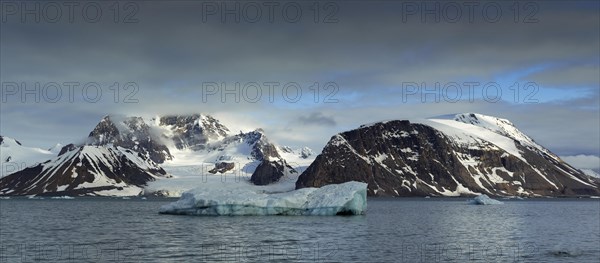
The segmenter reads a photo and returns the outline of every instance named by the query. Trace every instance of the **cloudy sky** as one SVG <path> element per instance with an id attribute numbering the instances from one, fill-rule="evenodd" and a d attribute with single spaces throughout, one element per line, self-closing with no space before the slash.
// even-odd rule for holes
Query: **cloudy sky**
<path id="1" fill-rule="evenodd" d="M 0 76 L 2 81 L 0 134 L 16 138 L 26 145 L 46 148 L 79 140 L 87 135 L 105 114 L 119 114 L 147 116 L 196 112 L 212 114 L 235 131 L 262 127 L 276 143 L 294 146 L 306 145 L 319 151 L 333 134 L 379 120 L 396 119 L 416 119 L 462 112 L 477 112 L 509 119 L 538 142 L 582 167 L 598 169 L 600 142 L 600 49 L 600 8 L 597 1 L 483 2 L 473 6 L 466 2 L 412 2 L 372 1 L 318 2 L 313 1 L 273 2 L 146 1 L 142 2 L 78 1 L 44 3 L 26 2 L 27 13 L 22 2 L 2 1 L 0 39 Z"/>

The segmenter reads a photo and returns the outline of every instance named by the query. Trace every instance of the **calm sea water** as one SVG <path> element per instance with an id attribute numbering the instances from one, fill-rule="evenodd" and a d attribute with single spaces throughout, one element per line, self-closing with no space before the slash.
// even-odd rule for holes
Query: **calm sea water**
<path id="1" fill-rule="evenodd" d="M 22 199 L 0 200 L 0 262 L 418 262 L 600 262 L 600 199 L 554 199 L 505 201 L 505 205 L 487 206 L 467 205 L 465 199 L 411 199 L 369 199 L 367 215 L 348 217 L 202 217 L 158 215 L 158 208 L 174 199 L 142 199 L 80 198 L 73 200 L 34 200 Z"/>

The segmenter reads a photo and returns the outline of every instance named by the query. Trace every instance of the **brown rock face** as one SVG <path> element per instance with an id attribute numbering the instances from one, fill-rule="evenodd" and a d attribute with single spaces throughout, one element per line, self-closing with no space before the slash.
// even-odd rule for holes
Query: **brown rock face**
<path id="1" fill-rule="evenodd" d="M 215 168 L 209 170 L 209 173 L 216 174 L 217 172 L 220 173 L 224 173 L 228 171 L 233 170 L 235 166 L 235 164 L 230 162 L 219 162 L 215 164 Z"/>
<path id="2" fill-rule="evenodd" d="M 286 162 L 282 160 L 276 161 L 263 160 L 256 169 L 252 175 L 250 180 L 253 184 L 258 185 L 267 185 L 279 181 L 283 177 L 284 177 L 287 170 L 291 173 L 296 173 Z"/>
<path id="3" fill-rule="evenodd" d="M 515 195 L 532 196 L 536 195 L 555 196 L 600 195 L 598 182 L 589 178 L 579 171 L 558 159 L 521 145 L 515 140 L 516 147 L 521 151 L 521 158 L 512 155 L 484 140 L 476 148 L 462 145 L 438 130 L 423 124 L 415 124 L 408 121 L 390 121 L 356 129 L 333 136 L 322 152 L 299 178 L 295 188 L 314 187 L 351 181 L 360 181 L 368 183 L 368 195 L 373 196 L 471 195 L 478 193 L 500 196 L 511 196 Z"/>
<path id="4" fill-rule="evenodd" d="M 71 143 L 71 144 L 66 145 L 63 147 L 61 149 L 58 155 L 59 155 L 59 156 L 64 154 L 77 148 L 77 146 L 75 146 L 75 145 Z"/>

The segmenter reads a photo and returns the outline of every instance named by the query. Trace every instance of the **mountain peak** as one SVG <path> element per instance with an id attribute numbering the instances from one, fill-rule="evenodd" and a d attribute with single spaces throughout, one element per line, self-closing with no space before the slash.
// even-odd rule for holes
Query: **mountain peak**
<path id="1" fill-rule="evenodd" d="M 181 149 L 190 148 L 194 150 L 202 149 L 208 142 L 222 139 L 228 136 L 230 131 L 227 127 L 220 123 L 220 121 L 209 115 L 199 114 L 191 114 L 189 115 L 168 115 L 158 117 L 158 125 L 166 129 L 165 136 L 173 139 L 176 148 Z"/>
<path id="2" fill-rule="evenodd" d="M 456 114 L 454 120 L 460 122 L 477 126 L 507 137 L 519 142 L 522 145 L 536 149 L 554 158 L 558 158 L 548 150 L 534 141 L 533 139 L 521 131 L 509 120 L 497 117 L 474 113 Z"/>
<path id="3" fill-rule="evenodd" d="M 0 134 L 0 144 L 13 145 L 17 145 L 22 146 L 21 142 L 13 138 L 5 136 L 1 136 Z"/>
<path id="4" fill-rule="evenodd" d="M 162 142 L 159 133 L 154 131 L 144 120 L 143 117 L 118 115 L 108 115 L 103 118 L 90 133 L 88 137 L 87 145 L 92 145 L 101 146 L 110 144 L 137 151 L 143 155 L 147 156 L 155 162 L 160 163 L 172 158 L 168 149 Z"/>
<path id="5" fill-rule="evenodd" d="M 454 120 L 457 121 L 480 126 L 486 125 L 488 126 L 510 126 L 514 127 L 513 123 L 506 119 L 501 118 L 477 113 L 462 113 L 454 115 Z"/>

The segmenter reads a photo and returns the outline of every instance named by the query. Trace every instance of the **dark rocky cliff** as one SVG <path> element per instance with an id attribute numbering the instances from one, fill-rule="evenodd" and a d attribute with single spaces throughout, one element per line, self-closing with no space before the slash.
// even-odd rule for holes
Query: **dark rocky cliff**
<path id="1" fill-rule="evenodd" d="M 313 187 L 346 182 L 354 180 L 368 183 L 368 195 L 373 196 L 438 196 L 472 195 L 479 193 L 502 196 L 511 196 L 515 195 L 530 196 L 534 195 L 555 196 L 599 195 L 598 183 L 560 160 L 522 145 L 515 139 L 515 144 L 522 156 L 514 156 L 497 147 L 491 142 L 482 140 L 476 145 L 467 145 L 457 142 L 451 137 L 430 126 L 406 121 L 391 121 L 363 127 L 333 136 L 322 152 L 297 181 L 296 188 Z"/>

